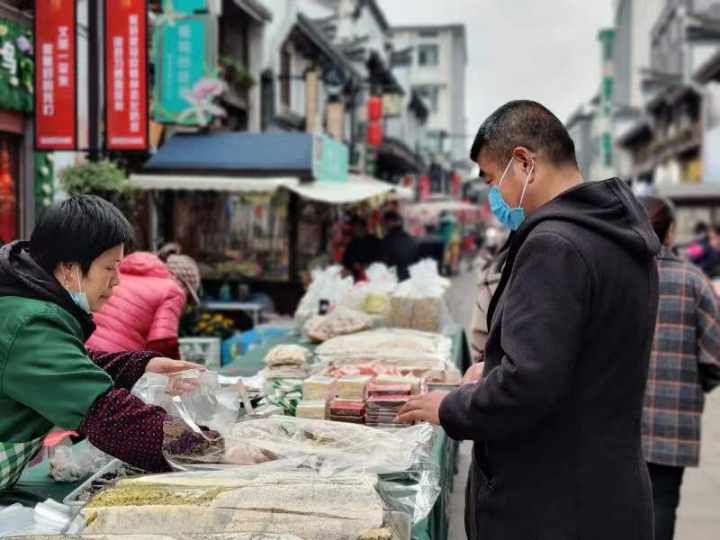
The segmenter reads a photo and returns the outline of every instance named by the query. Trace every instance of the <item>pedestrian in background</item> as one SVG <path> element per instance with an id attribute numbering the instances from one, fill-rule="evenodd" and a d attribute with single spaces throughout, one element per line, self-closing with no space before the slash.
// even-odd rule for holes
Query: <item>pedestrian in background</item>
<path id="1" fill-rule="evenodd" d="M 173 252 L 163 254 L 168 258 L 166 264 L 157 256 L 148 252 L 137 252 L 125 257 L 118 267 L 119 282 L 110 298 L 94 317 L 97 328 L 86 344 L 90 350 L 105 352 L 152 350 L 172 358 L 180 358 L 178 339 L 180 320 L 189 297 L 196 305 L 198 300 L 197 293 L 200 283 L 199 271 L 193 259 Z"/>
<path id="2" fill-rule="evenodd" d="M 404 230 L 404 223 L 402 218 L 398 212 L 392 210 L 385 212 L 383 220 L 385 231 L 385 235 L 381 244 L 382 261 L 388 266 L 392 268 L 396 268 L 398 277 L 401 282 L 410 278 L 409 267 L 417 262 L 419 258 L 419 252 L 418 245 L 415 239 Z"/>
<path id="3" fill-rule="evenodd" d="M 350 224 L 352 229 L 352 239 L 348 245 L 343 256 L 342 262 L 343 266 L 348 273 L 353 276 L 355 282 L 366 281 L 366 269 L 373 263 L 379 261 L 381 254 L 381 240 L 368 231 L 367 221 L 361 217 L 356 215 L 351 218 Z"/>
<path id="4" fill-rule="evenodd" d="M 675 224 L 674 210 L 670 202 L 656 197 L 640 197 L 655 231 L 662 243 L 662 248 L 658 258 L 659 282 L 659 308 L 646 392 L 642 429 L 642 443 L 652 483 L 655 515 L 655 540 L 673 540 L 681 486 L 685 467 L 699 466 L 701 431 L 701 417 L 704 406 L 704 394 L 720 385 L 720 306 L 709 281 L 699 268 L 677 256 L 672 250 Z"/>

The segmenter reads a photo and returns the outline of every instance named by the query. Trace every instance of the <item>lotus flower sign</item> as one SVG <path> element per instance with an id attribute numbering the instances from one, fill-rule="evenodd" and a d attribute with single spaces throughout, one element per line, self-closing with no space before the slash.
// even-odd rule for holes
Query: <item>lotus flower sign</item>
<path id="1" fill-rule="evenodd" d="M 154 113 L 155 120 L 162 123 L 203 126 L 207 125 L 216 117 L 225 115 L 225 111 L 214 102 L 225 90 L 225 84 L 216 77 L 215 64 L 210 57 L 214 53 L 207 43 L 212 42 L 211 35 L 215 19 L 206 15 L 186 16 L 173 16 L 162 16 L 156 32 L 157 76 L 158 82 L 155 86 Z"/>

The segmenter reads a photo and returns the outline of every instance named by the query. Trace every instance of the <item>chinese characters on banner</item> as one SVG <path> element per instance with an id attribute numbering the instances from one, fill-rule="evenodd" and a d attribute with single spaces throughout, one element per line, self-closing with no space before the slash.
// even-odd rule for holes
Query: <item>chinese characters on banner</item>
<path id="1" fill-rule="evenodd" d="M 106 147 L 110 150 L 145 150 L 148 145 L 147 48 L 146 44 L 147 28 L 147 5 L 145 0 L 105 0 L 105 57 L 106 119 Z"/>
<path id="2" fill-rule="evenodd" d="M 74 150 L 77 146 L 76 40 L 75 29 L 75 0 L 38 0 L 35 4 L 35 126 L 36 149 L 41 150 Z"/>
<path id="3" fill-rule="evenodd" d="M 179 18 L 171 23 L 166 21 L 161 22 L 156 33 L 156 71 L 155 98 L 153 112 L 155 120 L 162 123 L 171 123 L 187 125 L 205 125 L 216 112 L 212 101 L 222 89 L 221 82 L 209 78 L 209 65 L 215 65 L 207 60 L 208 50 L 207 43 L 211 24 L 216 24 L 216 19 L 207 16 L 199 15 Z"/>

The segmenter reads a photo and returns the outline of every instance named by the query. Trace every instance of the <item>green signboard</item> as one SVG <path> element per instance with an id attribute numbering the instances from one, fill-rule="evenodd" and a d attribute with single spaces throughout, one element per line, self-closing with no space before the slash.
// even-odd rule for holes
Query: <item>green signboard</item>
<path id="1" fill-rule="evenodd" d="M 33 111 L 34 106 L 34 83 L 33 40 L 32 32 L 29 28 L 4 19 L 0 19 L 0 106 L 5 109 L 23 112 Z"/>
<path id="2" fill-rule="evenodd" d="M 162 20 L 155 33 L 155 47 L 157 78 L 154 91 L 154 118 L 157 122 L 187 125 L 206 125 L 213 117 L 218 115 L 218 108 L 212 103 L 224 90 L 224 84 L 215 78 L 214 64 L 209 60 L 212 56 L 213 24 L 216 18 L 206 15 L 197 15 L 168 20 Z"/>
<path id="3" fill-rule="evenodd" d="M 317 135 L 314 137 L 313 152 L 313 175 L 316 180 L 321 181 L 346 182 L 349 177 L 349 151 L 346 145 L 337 141 L 326 135 Z"/>
<path id="4" fill-rule="evenodd" d="M 165 12 L 168 12 L 171 8 L 174 13 L 193 13 L 199 11 L 203 11 L 207 10 L 207 0 L 163 0 L 163 8 Z"/>

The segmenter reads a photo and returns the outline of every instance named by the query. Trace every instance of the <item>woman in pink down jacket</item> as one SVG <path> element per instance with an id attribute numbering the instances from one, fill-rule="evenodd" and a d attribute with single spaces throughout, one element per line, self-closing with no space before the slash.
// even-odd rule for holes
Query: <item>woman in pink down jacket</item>
<path id="1" fill-rule="evenodd" d="M 108 352 L 152 350 L 171 358 L 179 358 L 178 341 L 178 331 L 180 318 L 186 302 L 186 292 L 170 272 L 167 267 L 156 255 L 146 252 L 136 252 L 124 258 L 119 267 L 119 285 L 115 287 L 113 294 L 101 310 L 93 316 L 97 328 L 85 345 L 92 351 Z"/>

